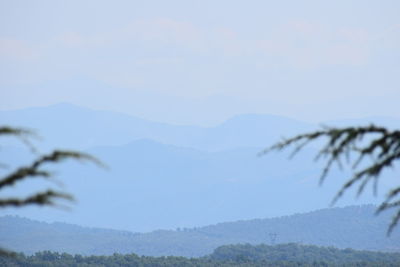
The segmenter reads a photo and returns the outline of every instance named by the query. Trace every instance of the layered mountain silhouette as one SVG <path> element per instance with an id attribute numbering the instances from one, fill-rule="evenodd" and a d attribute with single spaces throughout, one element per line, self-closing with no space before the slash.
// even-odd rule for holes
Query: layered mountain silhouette
<path id="1" fill-rule="evenodd" d="M 269 115 L 246 114 L 234 117 L 221 124 L 214 127 L 206 127 L 174 125 L 146 120 L 120 113 L 108 111 L 99 111 L 68 104 L 63 103 L 46 107 L 37 107 L 11 111 L 0 111 L 0 123 L 8 125 L 26 127 L 38 130 L 45 139 L 44 145 L 56 147 L 85 148 L 102 145 L 122 145 L 138 139 L 150 139 L 162 143 L 211 151 L 215 151 L 240 147 L 265 147 L 270 140 L 277 140 L 284 135 L 291 135 L 309 129 L 312 125 L 287 118 Z"/>
<path id="2" fill-rule="evenodd" d="M 137 233 L 95 228 L 89 228 L 63 223 L 54 223 L 50 224 L 12 216 L 0 217 L 0 230 L 1 244 L 6 244 L 9 249 L 30 254 L 40 251 L 47 250 L 88 255 L 107 255 L 115 253 L 134 253 L 142 255 L 162 256 L 175 255 L 191 257 L 202 256 L 209 254 L 216 248 L 222 245 L 243 243 L 256 244 L 276 244 L 287 243 L 310 244 L 322 246 L 332 246 L 340 248 L 350 248 L 362 250 L 372 250 L 398 252 L 400 248 L 399 232 L 397 228 L 390 237 L 386 237 L 385 231 L 390 219 L 390 214 L 374 215 L 375 206 L 368 205 L 366 206 L 351 206 L 343 208 L 324 209 L 302 214 L 266 219 L 257 219 L 223 223 L 202 227 L 171 230 L 160 230 L 147 233 Z"/>
<path id="3" fill-rule="evenodd" d="M 334 169 L 322 187 L 317 186 L 322 166 L 312 160 L 317 150 L 312 146 L 292 160 L 288 160 L 290 153 L 274 153 L 259 157 L 258 153 L 264 148 L 280 139 L 280 136 L 287 136 L 316 128 L 312 125 L 277 116 L 263 115 L 244 115 L 235 117 L 215 127 L 180 126 L 148 121 L 123 114 L 107 111 L 96 111 L 68 104 L 50 106 L 0 112 L 0 125 L 23 126 L 38 130 L 43 139 L 36 143 L 40 153 L 52 148 L 80 149 L 97 157 L 108 165 L 110 169 L 104 170 L 91 165 L 70 162 L 48 167 L 55 172 L 64 189 L 76 196 L 77 204 L 72 203 L 70 210 L 31 207 L 18 210 L 11 209 L 3 210 L 0 214 L 16 214 L 34 219 L 48 221 L 61 221 L 83 225 L 138 231 L 149 231 L 157 229 L 171 229 L 213 224 L 224 221 L 278 216 L 328 207 L 335 194 L 350 174 Z M 25 148 L 7 140 L 1 151 L 1 162 L 8 163 L 11 169 L 30 162 L 36 155 Z M 9 189 L 8 194 L 26 195 L 49 186 L 57 189 L 58 183 L 53 184 L 33 179 Z M 372 196 L 370 187 L 364 195 L 355 202 L 354 191 L 347 194 L 336 204 L 340 206 L 358 203 L 376 203 L 380 199 Z M 385 192 L 393 183 L 381 183 L 380 192 Z M 10 169 L 0 169 L 0 173 L 6 173 Z"/>

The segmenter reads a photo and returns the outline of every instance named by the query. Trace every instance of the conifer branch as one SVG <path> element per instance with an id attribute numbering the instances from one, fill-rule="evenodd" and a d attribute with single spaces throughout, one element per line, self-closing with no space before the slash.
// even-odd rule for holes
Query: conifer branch
<path id="1" fill-rule="evenodd" d="M 67 159 L 72 159 L 82 161 L 89 161 L 101 167 L 106 167 L 103 163 L 96 158 L 88 154 L 76 151 L 56 150 L 50 153 L 40 156 L 29 165 L 21 167 L 2 178 L 0 178 L 0 190 L 8 186 L 12 186 L 27 179 L 27 178 L 38 177 L 47 179 L 52 178 L 52 173 L 41 169 L 42 166 L 47 163 L 58 163 Z M 27 198 L 15 198 L 0 199 L 0 208 L 11 206 L 18 207 L 34 204 L 39 205 L 55 205 L 55 199 L 60 199 L 73 200 L 73 197 L 69 194 L 51 190 L 37 193 Z M 21 128 L 4 127 L 0 127 L 0 135 L 8 135 L 20 138 L 27 138 L 35 134 L 32 131 Z"/>
<path id="2" fill-rule="evenodd" d="M 325 144 L 317 154 L 315 159 L 318 160 L 322 158 L 326 161 L 320 177 L 320 183 L 323 183 L 334 163 L 341 167 L 343 158 L 348 162 L 352 164 L 353 174 L 343 185 L 334 197 L 331 204 L 334 204 L 351 187 L 358 183 L 357 195 L 360 195 L 364 190 L 367 184 L 373 181 L 373 187 L 375 195 L 377 190 L 378 180 L 383 170 L 393 166 L 394 162 L 400 158 L 400 130 L 391 131 L 383 127 L 379 127 L 372 124 L 365 127 L 351 127 L 341 128 L 325 127 L 321 130 L 309 133 L 298 135 L 275 144 L 261 152 L 260 156 L 273 151 L 281 151 L 287 148 L 294 146 L 292 157 L 296 154 L 311 142 L 325 138 L 327 140 Z M 390 235 L 400 219 L 400 200 L 397 201 L 394 199 L 400 195 L 400 187 L 389 192 L 385 200 L 377 209 L 377 214 L 390 208 L 394 208 L 398 210 L 388 228 L 387 234 Z M 367 162 L 362 169 L 358 168 L 363 161 L 367 156 L 372 158 L 372 162 Z M 350 154 L 356 154 L 357 158 L 352 162 L 350 160 Z M 368 141 L 364 141 L 365 137 L 369 137 Z"/>
<path id="3" fill-rule="evenodd" d="M 2 208 L 11 206 L 18 207 L 35 204 L 36 205 L 42 205 L 40 206 L 46 205 L 53 206 L 56 204 L 54 200 L 57 199 L 63 199 L 72 201 L 73 197 L 69 194 L 64 193 L 51 190 L 46 190 L 48 191 L 36 193 L 33 195 L 26 198 L 16 198 L 0 199 L 0 208 Z"/>
<path id="4" fill-rule="evenodd" d="M 58 163 L 67 159 L 72 159 L 82 161 L 89 161 L 101 167 L 106 167 L 103 163 L 96 158 L 88 154 L 76 151 L 54 150 L 53 152 L 40 156 L 29 165 L 21 167 L 2 178 L 0 178 L 0 190 L 8 186 L 12 186 L 29 178 L 38 177 L 47 179 L 52 178 L 52 173 L 42 169 L 43 165 L 50 163 Z M 0 198 L 0 208 L 13 207 L 24 207 L 28 205 L 53 206 L 56 206 L 56 200 L 62 199 L 72 201 L 74 197 L 68 193 L 56 191 L 50 189 L 46 191 L 34 193 L 34 194 L 25 198 L 18 197 Z M 37 152 L 34 146 L 30 142 L 29 138 L 36 136 L 35 133 L 29 130 L 21 128 L 6 127 L 0 127 L 0 136 L 6 136 L 8 135 L 19 139 L 33 151 Z M 13 252 L 8 251 L 0 248 L 0 256 L 14 256 Z"/>

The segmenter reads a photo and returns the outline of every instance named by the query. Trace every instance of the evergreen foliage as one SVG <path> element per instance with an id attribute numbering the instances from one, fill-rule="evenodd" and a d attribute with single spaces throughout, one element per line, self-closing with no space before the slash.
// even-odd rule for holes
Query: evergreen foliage
<path id="1" fill-rule="evenodd" d="M 58 163 L 67 159 L 71 159 L 83 161 L 90 161 L 100 166 L 104 165 L 97 159 L 91 155 L 75 151 L 55 150 L 50 153 L 43 155 L 37 155 L 37 158 L 31 164 L 17 168 L 3 177 L 0 177 L 0 190 L 12 186 L 30 178 L 40 178 L 49 179 L 53 178 L 53 173 L 43 169 L 43 165 L 50 163 Z M 56 205 L 56 200 L 62 199 L 67 200 L 73 200 L 73 196 L 63 191 L 48 189 L 40 192 L 36 192 L 29 196 L 25 197 L 12 197 L 0 198 L 0 208 L 13 207 L 21 207 L 29 205 L 41 205 L 52 206 Z M 33 132 L 29 130 L 21 128 L 2 126 L 0 129 L 0 136 L 7 136 L 16 137 L 29 147 L 33 153 L 38 154 L 37 150 L 30 141 L 31 137 L 38 136 Z M 0 250 L 0 254 L 8 254 L 10 253 L 4 250 Z M 3 167 L 7 167 L 8 166 L 2 163 Z"/>
<path id="2" fill-rule="evenodd" d="M 39 252 L 31 256 L 20 254 L 13 258 L 5 257 L 0 257 L 0 266 L 7 266 L 23 267 L 40 266 L 75 266 L 79 267 L 104 266 L 116 267 L 121 266 L 155 267 L 160 266 L 197 266 L 214 267 L 218 266 L 227 267 L 234 266 L 251 267 L 271 266 L 283 267 L 296 266 L 300 267 L 323 266 L 329 267 L 332 266 L 373 266 L 380 267 L 399 266 L 400 262 L 400 253 L 384 253 L 364 251 L 357 251 L 350 249 L 341 250 L 330 247 L 325 247 L 309 246 L 293 244 L 283 244 L 275 246 L 261 245 L 254 246 L 246 244 L 244 245 L 232 245 L 219 247 L 211 254 L 205 257 L 199 258 L 190 258 L 170 256 L 166 257 L 159 257 L 139 256 L 135 254 L 114 254 L 110 256 L 92 256 L 72 255 L 65 253 L 61 253 L 47 251 Z"/>
<path id="3" fill-rule="evenodd" d="M 378 181 L 383 170 L 393 166 L 396 160 L 400 159 L 400 130 L 390 130 L 384 127 L 380 127 L 373 125 L 362 127 L 356 127 L 336 128 L 326 127 L 321 130 L 309 133 L 298 135 L 275 144 L 260 153 L 264 154 L 274 150 L 279 151 L 289 147 L 294 146 L 292 157 L 311 142 L 326 138 L 327 140 L 325 144 L 316 156 L 316 160 L 322 158 L 327 159 L 320 178 L 320 183 L 322 183 L 328 174 L 333 164 L 336 163 L 341 167 L 343 166 L 343 160 L 351 164 L 353 171 L 353 176 L 348 179 L 337 193 L 332 202 L 333 204 L 344 194 L 346 190 L 358 183 L 358 195 L 363 192 L 367 184 L 373 182 L 375 194 L 378 186 Z M 397 209 L 396 213 L 391 222 L 386 233 L 389 235 L 400 220 L 400 186 L 392 189 L 388 194 L 386 198 L 377 209 L 377 213 L 393 208 Z M 355 155 L 356 157 L 353 161 L 350 157 Z M 366 158 L 373 159 L 368 161 L 364 160 Z"/>

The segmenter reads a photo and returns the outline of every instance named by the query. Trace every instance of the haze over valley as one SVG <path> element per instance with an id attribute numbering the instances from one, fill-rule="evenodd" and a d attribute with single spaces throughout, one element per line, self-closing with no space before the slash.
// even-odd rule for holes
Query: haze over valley
<path id="1" fill-rule="evenodd" d="M 379 1 L 357 0 L 210 1 L 158 0 L 12 1 L 0 0 L 0 266 L 143 266 L 226 266 L 297 266 L 400 266 L 400 189 L 399 185 L 400 133 L 400 2 L 396 0 Z"/>
<path id="2" fill-rule="evenodd" d="M 282 133 L 288 136 L 314 129 L 319 126 L 283 117 L 259 114 L 246 114 L 234 117 L 214 127 L 180 126 L 146 120 L 114 112 L 93 110 L 64 103 L 47 107 L 39 107 L 0 113 L 3 124 L 23 125 L 32 129 L 41 129 L 38 133 L 43 138 L 34 142 L 42 153 L 51 148 L 65 148 L 82 150 L 96 156 L 107 165 L 106 170 L 93 165 L 68 162 L 61 164 L 57 169 L 58 179 L 66 190 L 73 193 L 78 202 L 69 204 L 70 210 L 29 207 L 19 210 L 3 210 L 4 214 L 18 214 L 29 218 L 51 222 L 60 221 L 82 225 L 140 232 L 183 227 L 195 227 L 229 221 L 289 215 L 329 207 L 336 192 L 351 174 L 336 169 L 321 187 L 318 183 L 322 163 L 318 164 L 312 160 L 318 149 L 311 147 L 293 159 L 289 159 L 290 153 L 275 153 L 259 156 L 261 151 L 283 137 Z M 2 148 L 8 160 L 17 166 L 28 163 L 35 155 L 19 144 Z M 377 203 L 381 199 L 367 193 L 356 200 L 354 189 L 338 202 L 338 206 Z M 32 181 L 16 188 L 20 194 L 29 194 L 36 188 L 47 186 L 47 181 Z M 396 125 L 400 120 L 381 118 L 385 125 Z M 382 184 L 380 190 L 384 191 L 391 186 L 389 178 L 387 184 Z M 334 124 L 344 124 L 353 122 L 338 121 Z M 369 118 L 361 120 L 368 125 Z"/>

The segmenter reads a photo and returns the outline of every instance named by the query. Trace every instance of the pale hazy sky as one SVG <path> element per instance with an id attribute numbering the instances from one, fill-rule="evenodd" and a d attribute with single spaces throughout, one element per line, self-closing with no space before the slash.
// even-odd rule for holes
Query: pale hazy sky
<path id="1" fill-rule="evenodd" d="M 230 0 L 172 1 L 55 1 L 4 1 L 0 5 L 0 109 L 11 109 L 67 102 L 88 107 L 120 111 L 146 118 L 176 123 L 213 124 L 238 113 L 267 113 L 314 121 L 351 117 L 382 116 L 400 117 L 400 1 L 354 1 L 350 0 L 336 1 L 234 1 Z"/>

